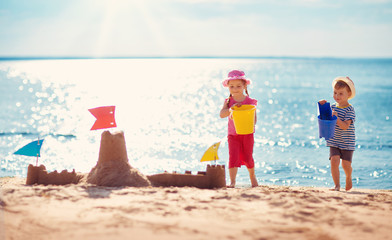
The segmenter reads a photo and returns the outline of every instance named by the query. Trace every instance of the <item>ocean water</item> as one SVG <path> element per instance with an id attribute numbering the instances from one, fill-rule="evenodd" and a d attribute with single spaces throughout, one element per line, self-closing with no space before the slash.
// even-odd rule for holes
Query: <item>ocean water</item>
<path id="1" fill-rule="evenodd" d="M 331 83 L 336 76 L 349 76 L 355 82 L 357 95 L 350 103 L 355 107 L 357 117 L 356 124 L 357 145 L 353 160 L 353 184 L 355 188 L 392 189 L 392 59 L 329 59 L 307 58 L 260 58 L 224 59 L 214 58 L 202 59 L 188 58 L 184 59 L 62 59 L 0 61 L 0 176 L 26 176 L 28 163 L 35 164 L 36 158 L 13 154 L 17 149 L 38 138 L 45 139 L 38 164 L 44 164 L 48 171 L 68 169 L 88 173 L 98 159 L 100 136 L 103 130 L 89 131 L 95 119 L 87 110 L 94 107 L 115 105 L 117 127 L 109 131 L 124 130 L 130 164 L 145 174 L 190 170 L 194 173 L 205 169 L 207 163 L 199 162 L 205 150 L 215 142 L 222 141 L 217 164 L 228 164 L 228 148 L 225 140 L 227 133 L 227 119 L 219 119 L 219 112 L 225 99 L 229 94 L 228 90 L 222 87 L 221 82 L 231 69 L 242 69 L 253 82 L 249 89 L 250 96 L 259 100 L 254 151 L 256 173 L 259 183 L 295 186 L 314 186 L 333 187 L 325 140 L 318 137 L 317 101 L 323 98 L 333 103 Z M 246 168 L 242 167 L 238 172 L 237 181 L 241 186 L 251 186 Z M 344 187 L 344 173 L 341 169 L 341 183 Z"/>

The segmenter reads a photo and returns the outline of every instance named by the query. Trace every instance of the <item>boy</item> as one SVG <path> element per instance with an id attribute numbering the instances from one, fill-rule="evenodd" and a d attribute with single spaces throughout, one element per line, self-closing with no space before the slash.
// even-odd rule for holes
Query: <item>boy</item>
<path id="1" fill-rule="evenodd" d="M 337 122 L 333 138 L 327 140 L 327 146 L 330 147 L 330 153 L 331 173 L 335 186 L 332 190 L 339 191 L 340 189 L 340 174 L 339 169 L 340 159 L 342 159 L 342 166 L 346 176 L 346 184 L 345 188 L 348 192 L 352 187 L 352 166 L 351 166 L 353 154 L 355 147 L 355 128 L 354 124 L 355 120 L 355 114 L 354 107 L 347 101 L 354 98 L 355 94 L 355 87 L 353 81 L 348 77 L 338 77 L 331 83 L 334 90 L 333 97 L 336 102 L 331 105 L 333 115 L 337 116 Z M 325 99 L 318 102 L 322 105 L 327 102 Z"/>

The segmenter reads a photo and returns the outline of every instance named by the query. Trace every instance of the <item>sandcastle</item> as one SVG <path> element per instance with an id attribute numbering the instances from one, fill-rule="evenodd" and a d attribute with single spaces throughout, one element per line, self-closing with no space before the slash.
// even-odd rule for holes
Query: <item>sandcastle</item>
<path id="1" fill-rule="evenodd" d="M 31 164 L 28 167 L 28 171 L 26 181 L 26 185 L 40 184 L 47 185 L 51 184 L 52 185 L 56 185 L 77 184 L 83 177 L 83 175 L 79 174 L 77 174 L 74 169 L 71 173 L 65 170 L 63 170 L 60 174 L 56 171 L 49 173 L 47 172 L 45 166 L 43 165 L 38 166 L 40 167 L 36 167 Z"/>
<path id="2" fill-rule="evenodd" d="M 198 172 L 197 175 L 192 175 L 190 171 L 186 171 L 185 174 L 180 174 L 175 172 L 173 173 L 166 173 L 168 172 L 148 176 L 148 178 L 153 186 L 161 187 L 159 186 L 165 187 L 174 186 L 181 187 L 185 187 L 185 186 L 201 188 L 206 189 L 221 188 L 226 187 L 225 174 L 225 165 L 207 165 L 206 172 Z"/>
<path id="3" fill-rule="evenodd" d="M 96 166 L 92 169 L 88 175 L 87 180 L 88 183 L 95 184 L 101 186 L 107 186 L 112 187 L 125 186 L 140 187 L 151 186 L 150 181 L 136 169 L 129 164 L 127 154 L 124 135 L 123 131 L 112 134 L 108 131 L 104 131 L 101 136 L 101 141 L 98 161 Z"/>
<path id="4" fill-rule="evenodd" d="M 99 186 L 116 187 L 126 186 L 139 187 L 153 186 L 162 187 L 176 186 L 181 187 L 185 186 L 203 188 L 219 188 L 226 187 L 225 174 L 225 165 L 207 165 L 206 172 L 199 172 L 193 176 L 190 171 L 186 171 L 185 174 L 173 173 L 163 173 L 146 176 L 141 173 L 129 164 L 128 159 L 124 135 L 123 131 L 112 134 L 108 131 L 104 131 L 101 136 L 101 140 L 98 160 L 96 166 L 92 168 L 87 177 L 87 183 L 94 184 Z M 36 167 L 29 164 L 26 182 L 27 185 L 40 184 L 48 185 L 51 184 L 55 185 L 76 184 L 80 182 L 86 175 L 75 173 L 75 170 L 68 172 L 65 170 L 60 173 L 56 172 L 48 173 L 43 165 Z"/>

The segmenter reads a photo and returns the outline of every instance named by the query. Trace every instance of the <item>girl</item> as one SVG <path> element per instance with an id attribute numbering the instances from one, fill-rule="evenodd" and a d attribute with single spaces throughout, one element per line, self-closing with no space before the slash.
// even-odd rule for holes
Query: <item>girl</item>
<path id="1" fill-rule="evenodd" d="M 238 169 L 241 165 L 245 165 L 248 169 L 252 187 L 259 186 L 255 175 L 253 154 L 254 138 L 254 134 L 238 135 L 235 130 L 234 123 L 231 117 L 228 118 L 228 135 L 229 157 L 229 173 L 231 182 L 228 187 L 235 188 L 236 178 Z M 223 86 L 229 88 L 230 94 L 229 98 L 227 98 L 220 112 L 220 117 L 223 118 L 230 116 L 230 108 L 234 106 L 240 106 L 245 104 L 250 105 L 257 105 L 257 100 L 250 98 L 247 89 L 247 85 L 251 84 L 251 81 L 245 77 L 245 72 L 238 70 L 233 70 L 228 74 L 228 78 L 222 82 Z"/>

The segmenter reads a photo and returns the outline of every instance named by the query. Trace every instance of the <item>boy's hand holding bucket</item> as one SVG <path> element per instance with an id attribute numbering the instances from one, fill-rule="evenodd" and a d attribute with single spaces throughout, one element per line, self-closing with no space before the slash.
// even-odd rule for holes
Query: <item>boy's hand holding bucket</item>
<path id="1" fill-rule="evenodd" d="M 320 115 L 318 116 L 319 132 L 319 136 L 320 138 L 324 137 L 327 140 L 334 137 L 334 133 L 336 125 L 337 117 L 337 113 L 331 109 L 330 105 L 326 100 L 322 100 L 318 102 L 319 104 L 319 111 Z"/>

